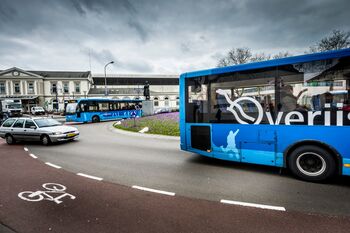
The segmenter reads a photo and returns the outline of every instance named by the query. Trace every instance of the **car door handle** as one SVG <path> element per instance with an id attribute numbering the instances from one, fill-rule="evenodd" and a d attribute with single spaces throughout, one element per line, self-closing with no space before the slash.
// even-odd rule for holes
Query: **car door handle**
<path id="1" fill-rule="evenodd" d="M 13 131 L 13 129 L 10 130 Z"/>

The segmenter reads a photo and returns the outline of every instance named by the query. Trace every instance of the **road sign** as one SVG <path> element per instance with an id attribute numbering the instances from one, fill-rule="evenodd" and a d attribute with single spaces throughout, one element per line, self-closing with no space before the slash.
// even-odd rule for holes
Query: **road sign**
<path id="1" fill-rule="evenodd" d="M 138 115 L 137 114 L 136 111 L 132 111 L 131 113 L 131 117 L 134 118 Z"/>

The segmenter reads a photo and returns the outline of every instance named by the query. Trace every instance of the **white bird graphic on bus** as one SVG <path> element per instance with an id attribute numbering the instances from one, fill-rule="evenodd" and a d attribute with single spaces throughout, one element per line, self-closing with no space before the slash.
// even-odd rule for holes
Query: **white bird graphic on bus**
<path id="1" fill-rule="evenodd" d="M 238 135 L 239 129 L 237 129 L 234 134 L 232 130 L 230 131 L 227 137 L 227 147 L 225 148 L 222 146 L 220 146 L 223 152 L 228 153 L 231 158 L 234 156 L 236 156 L 237 159 L 239 159 L 239 152 L 236 146 L 236 138 L 235 140 L 237 133 Z"/>

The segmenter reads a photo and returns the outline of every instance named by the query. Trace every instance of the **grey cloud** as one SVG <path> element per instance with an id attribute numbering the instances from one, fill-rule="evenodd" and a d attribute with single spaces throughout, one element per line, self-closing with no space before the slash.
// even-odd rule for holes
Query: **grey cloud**
<path id="1" fill-rule="evenodd" d="M 91 48 L 85 48 L 81 50 L 85 55 L 90 56 L 91 56 L 91 59 L 98 62 L 99 64 L 104 65 L 108 62 L 111 61 L 113 61 L 117 62 L 117 60 L 115 57 L 109 50 L 105 49 L 98 51 L 95 50 Z"/>
<path id="2" fill-rule="evenodd" d="M 2 38 L 14 38 L 29 41 L 28 45 L 18 45 L 12 40 L 1 40 L 0 51 L 15 55 L 19 50 L 28 56 L 17 57 L 21 64 L 33 63 L 33 67 L 40 67 L 41 56 L 49 51 L 54 60 L 65 61 L 68 55 L 74 61 L 86 60 L 87 55 L 86 48 L 92 47 L 91 58 L 97 63 L 97 69 L 101 70 L 106 61 L 118 58 L 120 66 L 124 71 L 137 72 L 178 69 L 182 67 L 209 68 L 208 65 L 216 66 L 217 58 L 233 47 L 250 47 L 255 52 L 275 53 L 271 50 L 289 51 L 295 54 L 294 50 L 302 51 L 334 29 L 350 30 L 348 17 L 350 6 L 350 0 L 311 0 L 307 1 L 273 0 L 223 0 L 219 1 L 205 0 L 200 1 L 190 0 L 174 0 L 170 1 L 158 0 L 62 0 L 58 1 L 36 0 L 1 0 L 0 9 L 0 29 Z M 10 64 L 9 56 L 1 55 L 0 64 Z M 40 49 L 32 45 L 40 44 Z M 138 59 L 134 59 L 136 50 Z M 62 63 L 63 68 L 68 63 Z M 82 62 L 81 67 L 87 67 Z"/>
<path id="3" fill-rule="evenodd" d="M 148 33 L 144 27 L 137 21 L 132 19 L 130 19 L 130 22 L 129 20 L 128 25 L 132 28 L 134 28 L 140 37 L 143 42 L 146 42 L 148 38 Z"/>

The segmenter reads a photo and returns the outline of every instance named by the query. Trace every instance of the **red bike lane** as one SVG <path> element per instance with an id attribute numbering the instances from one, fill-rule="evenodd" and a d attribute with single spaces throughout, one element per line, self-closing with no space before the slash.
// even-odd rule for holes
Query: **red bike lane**
<path id="1" fill-rule="evenodd" d="M 61 169 L 56 169 L 47 165 L 43 162 L 29 156 L 29 152 L 23 151 L 23 145 L 8 146 L 0 139 L 0 223 L 6 226 L 15 232 L 26 233 L 33 232 L 85 232 L 179 232 L 295 232 L 349 232 L 350 226 L 350 217 L 312 215 L 296 212 L 285 212 L 228 205 L 210 201 L 192 199 L 179 196 L 169 196 L 141 191 L 125 186 L 89 179 Z M 42 185 L 50 183 L 61 184 L 67 188 L 64 192 L 50 193 L 61 204 L 48 200 L 42 200 L 35 202 L 27 201 L 19 197 L 19 193 L 26 191 L 45 191 Z M 22 197 L 28 197 L 30 193 L 24 193 Z M 59 198 L 63 193 L 68 193 L 60 199 Z M 40 194 L 32 197 L 38 198 Z"/>

